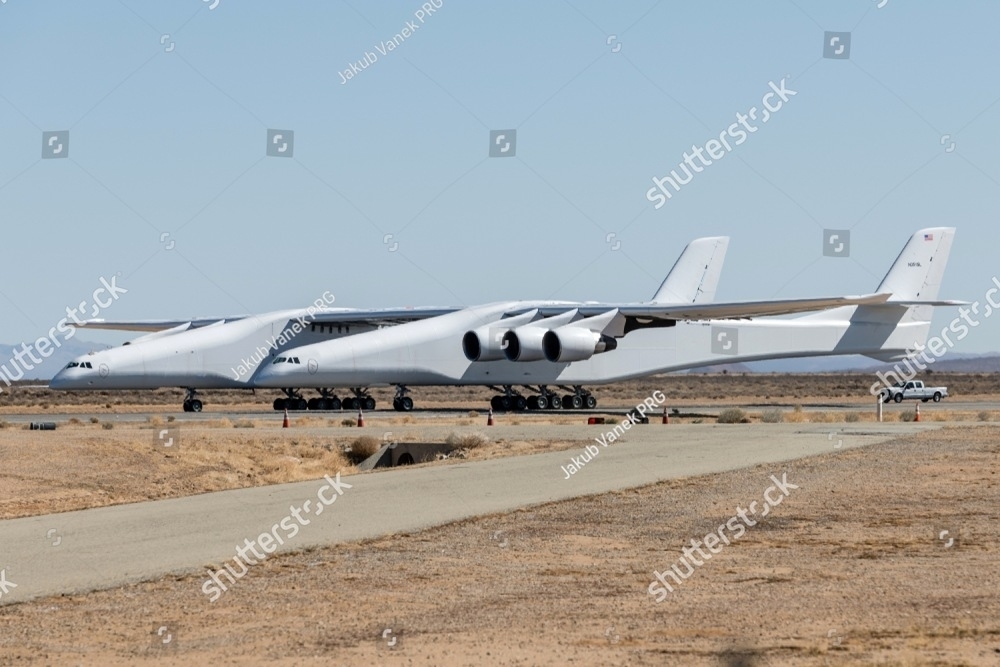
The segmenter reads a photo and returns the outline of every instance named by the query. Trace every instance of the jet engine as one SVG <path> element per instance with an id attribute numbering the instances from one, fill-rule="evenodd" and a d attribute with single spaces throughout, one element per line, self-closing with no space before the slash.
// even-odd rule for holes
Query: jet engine
<path id="1" fill-rule="evenodd" d="M 500 320 L 467 332 L 463 337 L 462 344 L 463 351 L 467 359 L 471 361 L 493 361 L 500 360 L 505 357 L 504 350 L 505 345 L 503 341 L 504 335 L 513 327 L 531 322 L 539 314 L 535 309 L 516 316 Z"/>
<path id="2" fill-rule="evenodd" d="M 542 348 L 545 358 L 551 362 L 569 362 L 585 360 L 591 358 L 594 354 L 613 350 L 617 348 L 617 342 L 614 338 L 589 329 L 575 326 L 566 326 L 553 330 L 546 331 L 542 339 Z"/>
<path id="3" fill-rule="evenodd" d="M 546 333 L 553 327 L 557 327 L 568 324 L 578 317 L 578 310 L 574 309 L 555 316 L 509 330 L 504 335 L 502 339 L 504 354 L 508 360 L 521 362 L 534 361 L 545 359 L 545 355 L 543 347 L 543 339 Z"/>

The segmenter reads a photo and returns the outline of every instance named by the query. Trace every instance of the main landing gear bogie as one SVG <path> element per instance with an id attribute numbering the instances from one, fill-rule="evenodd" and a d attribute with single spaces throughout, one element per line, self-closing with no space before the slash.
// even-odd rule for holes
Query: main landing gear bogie
<path id="1" fill-rule="evenodd" d="M 490 405 L 492 410 L 505 412 L 529 410 L 594 409 L 597 405 L 597 400 L 591 393 L 584 390 L 579 385 L 572 388 L 563 388 L 573 392 L 560 397 L 545 386 L 533 387 L 524 387 L 532 392 L 537 390 L 538 394 L 526 397 L 522 395 L 509 384 L 501 388 L 491 386 L 490 388 L 501 393 L 491 398 Z"/>

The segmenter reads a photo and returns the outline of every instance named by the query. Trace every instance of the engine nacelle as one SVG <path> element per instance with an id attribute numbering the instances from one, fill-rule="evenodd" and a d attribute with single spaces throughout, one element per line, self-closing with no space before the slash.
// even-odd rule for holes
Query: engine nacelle
<path id="1" fill-rule="evenodd" d="M 465 357 L 471 361 L 494 361 L 504 359 L 504 353 L 502 337 L 506 330 L 490 326 L 486 326 L 467 332 L 463 337 L 462 346 Z"/>
<path id="2" fill-rule="evenodd" d="M 594 354 L 617 349 L 617 341 L 613 338 L 586 328 L 570 326 L 548 331 L 543 336 L 542 345 L 544 356 L 549 362 L 559 362 L 563 363 L 590 359 Z"/>
<path id="3" fill-rule="evenodd" d="M 463 337 L 462 345 L 465 356 L 471 361 L 497 361 L 505 358 L 503 337 L 512 328 L 526 324 L 538 317 L 538 310 L 534 309 L 523 313 L 497 321 L 467 332 Z"/>
<path id="4" fill-rule="evenodd" d="M 542 342 L 548 328 L 536 326 L 524 326 L 508 331 L 503 337 L 504 354 L 509 361 L 537 361 L 545 358 Z"/>

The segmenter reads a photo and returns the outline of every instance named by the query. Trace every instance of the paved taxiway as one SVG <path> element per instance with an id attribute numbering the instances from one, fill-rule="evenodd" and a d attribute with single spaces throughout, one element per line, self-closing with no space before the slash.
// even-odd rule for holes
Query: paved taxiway
<path id="1" fill-rule="evenodd" d="M 122 413 L 110 413 L 100 410 L 93 412 L 103 421 L 126 423 L 146 422 L 151 418 L 173 414 L 178 422 L 196 422 L 223 419 L 282 419 L 282 414 L 262 405 L 259 410 L 224 410 L 196 413 L 184 413 L 179 410 L 173 411 Z M 522 420 L 550 416 L 576 416 L 585 422 L 588 416 L 621 415 L 635 405 L 617 405 L 590 410 L 527 411 L 516 413 L 496 413 L 501 416 Z M 372 412 L 364 412 L 366 417 L 410 417 L 416 420 L 451 418 L 467 418 L 471 409 L 437 408 L 422 408 L 418 407 L 414 412 L 402 413 L 382 407 Z M 1000 403 L 985 401 L 946 401 L 939 403 L 920 403 L 922 414 L 937 411 L 954 411 L 975 412 L 1000 410 Z M 776 409 L 791 413 L 793 406 L 768 404 L 727 404 L 675 406 L 682 414 L 715 415 L 728 407 L 738 407 L 753 411 Z M 66 422 L 72 418 L 88 418 L 93 413 L 43 413 L 26 411 L 0 415 L 1 418 L 11 423 L 24 424 L 31 422 Z M 854 412 L 870 411 L 874 415 L 876 408 L 874 403 L 806 403 L 800 405 L 805 411 Z M 343 410 L 339 411 L 306 411 L 289 413 L 291 418 L 310 417 L 336 419 L 356 417 L 357 411 Z M 891 403 L 884 406 L 886 412 L 913 410 L 917 403 L 910 400 L 899 404 Z M 485 422 L 488 405 L 475 410 Z M 657 418 L 659 414 L 651 414 L 651 419 Z"/>
<path id="2" fill-rule="evenodd" d="M 351 487 L 319 516 L 310 516 L 310 522 L 278 552 L 327 545 L 402 532 L 410 532 L 479 515 L 505 512 L 529 505 L 644 485 L 667 479 L 718 472 L 865 445 L 940 426 L 932 423 L 838 425 L 834 436 L 830 425 L 792 424 L 639 426 L 606 448 L 567 480 L 563 467 L 583 448 L 473 463 L 441 464 L 342 477 Z M 193 572 L 234 557 L 236 547 L 266 531 L 306 500 L 315 500 L 320 480 L 2 521 L 0 525 L 0 566 L 14 585 L 0 599 L 1 605 L 53 594 L 85 592 L 155 578 L 165 574 Z M 563 438 L 595 437 L 596 431 L 575 426 L 546 428 L 563 431 Z M 192 590 L 193 599 L 208 600 L 195 586 Z M 506 429 L 498 427 L 495 434 L 500 437 Z"/>

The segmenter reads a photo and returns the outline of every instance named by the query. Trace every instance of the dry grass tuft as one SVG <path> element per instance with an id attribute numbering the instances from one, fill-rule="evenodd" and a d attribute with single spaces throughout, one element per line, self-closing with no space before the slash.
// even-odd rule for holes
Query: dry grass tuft
<path id="1" fill-rule="evenodd" d="M 453 432 L 447 436 L 445 442 L 450 446 L 462 449 L 475 449 L 487 445 L 490 441 L 488 437 L 481 433 L 477 432 L 460 434 Z"/>
<path id="2" fill-rule="evenodd" d="M 718 423 L 735 424 L 749 423 L 750 420 L 744 410 L 737 408 L 728 408 L 720 412 L 717 421 Z"/>
<path id="3" fill-rule="evenodd" d="M 764 411 L 761 415 L 761 421 L 765 423 L 781 423 L 784 419 L 783 411 L 779 409 L 771 409 Z"/>

